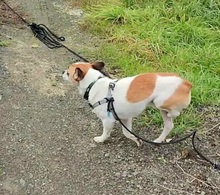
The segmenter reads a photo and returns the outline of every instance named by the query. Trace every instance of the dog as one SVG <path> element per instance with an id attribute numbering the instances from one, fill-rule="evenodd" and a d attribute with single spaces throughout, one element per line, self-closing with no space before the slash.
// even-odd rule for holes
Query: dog
<path id="1" fill-rule="evenodd" d="M 132 129 L 132 118 L 137 116 L 143 112 L 148 105 L 152 105 L 156 108 L 160 110 L 164 124 L 163 130 L 161 134 L 154 142 L 159 143 L 163 142 L 174 126 L 173 121 L 175 117 L 179 116 L 181 111 L 189 106 L 191 99 L 191 90 L 192 86 L 191 83 L 181 78 L 178 74 L 172 73 L 148 73 L 140 74 L 135 76 L 122 78 L 117 81 L 105 76 L 102 71 L 105 65 L 103 62 L 96 62 L 92 63 L 82 62 L 78 62 L 71 65 L 67 70 L 63 71 L 63 79 L 76 84 L 80 94 L 86 96 L 90 105 L 97 105 L 93 108 L 93 112 L 101 119 L 103 126 L 103 132 L 101 136 L 94 137 L 94 141 L 98 143 L 103 142 L 109 138 L 115 122 L 116 120 L 113 114 L 108 112 L 108 102 L 105 98 L 110 95 L 114 100 L 114 107 L 118 116 L 126 127 L 130 130 Z M 143 142 L 130 133 L 122 126 L 123 134 L 128 138 L 136 142 L 137 146 L 141 145 Z M 114 83 L 114 89 L 109 89 L 110 83 Z"/>

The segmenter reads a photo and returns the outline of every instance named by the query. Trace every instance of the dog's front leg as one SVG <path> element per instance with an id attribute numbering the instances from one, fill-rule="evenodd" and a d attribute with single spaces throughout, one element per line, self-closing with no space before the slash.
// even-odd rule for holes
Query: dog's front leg
<path id="1" fill-rule="evenodd" d="M 94 138 L 94 141 L 98 143 L 103 142 L 110 137 L 110 135 L 114 125 L 114 122 L 112 120 L 104 119 L 106 120 L 102 120 L 103 126 L 103 131 L 102 135 Z"/>

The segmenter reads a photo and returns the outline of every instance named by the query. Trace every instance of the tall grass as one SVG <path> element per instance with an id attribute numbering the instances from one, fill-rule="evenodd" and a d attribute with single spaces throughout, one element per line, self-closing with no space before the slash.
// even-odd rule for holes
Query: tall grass
<path id="1" fill-rule="evenodd" d="M 160 71 L 176 72 L 192 82 L 193 86 L 192 95 L 192 105 L 184 117 L 187 118 L 187 125 L 191 127 L 198 126 L 199 122 L 198 118 L 198 113 L 194 111 L 196 107 L 207 105 L 219 105 L 220 101 L 220 0 L 183 0 L 179 1 L 175 0 L 115 0 L 114 2 L 108 1 L 103 1 L 98 4 L 86 6 L 87 13 L 82 26 L 91 32 L 105 40 L 97 54 L 98 57 L 108 62 L 112 68 L 116 68 L 121 69 L 123 76 L 135 75 L 144 72 Z M 179 122 L 184 120 L 180 116 Z M 183 123 L 183 128 L 186 127 Z"/>
<path id="2" fill-rule="evenodd" d="M 101 48 L 101 57 L 110 60 L 111 64 L 115 64 L 122 69 L 125 75 L 133 75 L 145 71 L 167 71 L 178 72 L 188 79 L 193 83 L 193 103 L 197 105 L 204 104 L 219 104 L 220 76 L 220 3 L 218 0 L 207 1 L 205 0 L 184 0 L 180 1 L 164 0 L 160 1 L 154 0 L 123 0 L 113 4 L 112 3 L 100 4 L 90 9 L 84 24 L 89 30 L 97 35 L 105 37 L 106 42 Z"/>

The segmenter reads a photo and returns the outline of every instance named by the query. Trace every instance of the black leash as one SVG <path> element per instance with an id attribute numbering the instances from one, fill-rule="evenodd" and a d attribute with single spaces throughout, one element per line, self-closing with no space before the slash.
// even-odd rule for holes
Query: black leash
<path id="1" fill-rule="evenodd" d="M 208 162 L 212 165 L 214 169 L 216 169 L 220 170 L 220 163 L 214 162 L 209 159 L 200 152 L 195 146 L 195 136 L 197 131 L 194 131 L 192 135 L 192 145 L 194 150 L 200 157 L 202 159 Z"/>
<path id="2" fill-rule="evenodd" d="M 60 43 L 60 41 L 65 41 L 65 38 L 62 36 L 58 36 L 54 33 L 47 27 L 43 24 L 30 23 L 22 17 L 15 11 L 4 1 L 6 0 L 1 0 L 7 7 L 23 21 L 31 30 L 36 38 L 40 40 L 43 43 L 49 48 L 52 49 L 59 48 L 63 47 L 64 48 L 79 58 L 85 62 L 89 62 L 89 61 L 64 45 L 65 44 Z"/>
<path id="3" fill-rule="evenodd" d="M 59 42 L 61 41 L 65 41 L 65 38 L 62 36 L 60 36 L 60 37 L 53 33 L 48 27 L 43 24 L 39 24 L 33 23 L 28 25 L 31 29 L 35 37 L 37 38 L 49 48 L 51 49 L 60 48 L 62 47 L 66 49 L 73 54 L 82 60 L 86 62 L 90 62 L 89 61 L 72 50 L 68 48 L 68 47 L 61 43 Z"/>
<path id="4" fill-rule="evenodd" d="M 37 38 L 49 48 L 52 49 L 56 48 L 60 48 L 62 47 L 66 49 L 73 54 L 82 60 L 86 62 L 90 62 L 89 61 L 64 45 L 65 44 L 60 43 L 60 41 L 65 41 L 65 37 L 61 36 L 60 37 L 55 34 L 47 27 L 43 24 L 30 23 L 23 18 L 8 5 L 4 0 L 0 0 L 1 1 L 15 14 L 29 27 L 30 27 L 35 37 Z M 110 109 L 118 122 L 130 133 L 139 139 L 146 143 L 156 145 L 163 145 L 174 144 L 183 141 L 192 136 L 192 144 L 193 148 L 198 155 L 203 159 L 210 163 L 214 168 L 220 170 L 220 163 L 215 163 L 203 155 L 195 146 L 195 136 L 197 132 L 197 130 L 194 131 L 184 137 L 177 140 L 172 141 L 163 143 L 156 143 L 142 138 L 127 128 L 122 122 L 115 111 L 113 104 L 114 100 L 112 97 L 108 103 L 109 111 Z M 111 78 L 109 74 L 102 71 L 101 71 L 104 75 Z"/>
<path id="5" fill-rule="evenodd" d="M 112 97 L 108 103 L 108 110 L 113 113 L 113 115 L 115 118 L 126 130 L 137 138 L 148 144 L 156 145 L 158 146 L 162 145 L 166 145 L 178 143 L 183 141 L 191 137 L 192 137 L 192 144 L 193 148 L 200 158 L 210 163 L 214 169 L 216 169 L 220 170 L 220 163 L 216 163 L 212 161 L 206 157 L 196 148 L 195 143 L 195 136 L 197 132 L 197 130 L 195 130 L 190 133 L 182 138 L 175 140 L 171 140 L 170 142 L 166 142 L 158 143 L 148 140 L 144 139 L 136 134 L 126 127 L 119 117 L 118 116 L 116 112 L 113 104 L 114 100 Z"/>
<path id="6" fill-rule="evenodd" d="M 59 48 L 63 47 L 64 48 L 76 56 L 80 59 L 85 62 L 89 62 L 89 60 L 88 60 L 72 50 L 60 42 L 65 41 L 65 37 L 61 36 L 58 36 L 54 33 L 46 26 L 43 24 L 30 23 L 22 17 L 8 5 L 5 1 L 6 0 L 0 0 L 1 1 L 14 13 L 30 28 L 36 38 L 40 40 L 43 43 L 49 48 L 52 49 Z M 105 71 L 101 70 L 100 70 L 99 70 L 102 74 L 110 78 L 112 77 Z"/>

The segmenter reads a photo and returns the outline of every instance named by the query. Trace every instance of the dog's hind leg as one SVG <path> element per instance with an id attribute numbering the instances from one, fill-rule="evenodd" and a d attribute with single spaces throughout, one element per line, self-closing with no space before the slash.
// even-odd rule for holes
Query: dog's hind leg
<path id="1" fill-rule="evenodd" d="M 122 130 L 124 135 L 128 138 L 136 142 L 136 143 L 138 147 L 142 145 L 142 140 L 140 140 L 130 133 L 122 126 Z M 132 130 L 132 118 L 128 119 L 125 119 L 121 120 L 124 125 L 130 130 Z"/>
<path id="2" fill-rule="evenodd" d="M 169 134 L 173 127 L 174 127 L 173 122 L 173 118 L 169 117 L 167 112 L 162 110 L 161 109 L 161 113 L 163 120 L 164 124 L 164 128 L 162 133 L 158 138 L 154 140 L 154 142 L 159 143 L 163 142 L 168 134 Z"/>
<path id="3" fill-rule="evenodd" d="M 98 136 L 94 138 L 94 141 L 98 143 L 103 142 L 109 138 L 114 125 L 114 122 L 110 120 L 102 120 L 103 126 L 103 132 L 101 136 Z"/>

